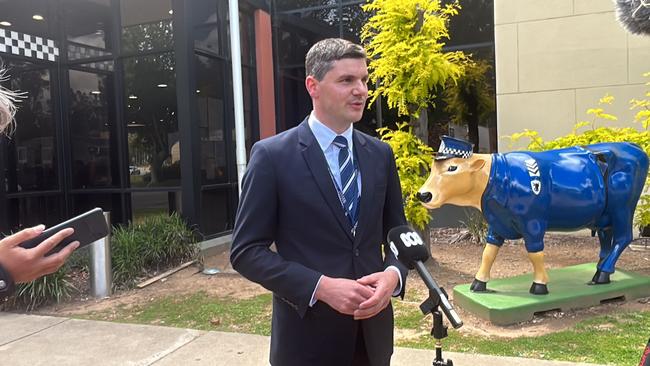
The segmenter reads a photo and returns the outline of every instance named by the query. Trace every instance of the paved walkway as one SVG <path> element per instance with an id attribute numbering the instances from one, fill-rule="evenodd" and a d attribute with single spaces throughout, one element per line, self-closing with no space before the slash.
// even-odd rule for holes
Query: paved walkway
<path id="1" fill-rule="evenodd" d="M 148 365 L 165 366 L 170 365 L 251 366 L 268 365 L 269 338 L 255 335 L 194 330 L 156 326 L 128 324 L 72 319 L 67 318 L 6 313 L 0 312 L 0 364 L 4 366 L 71 365 L 89 365 L 93 366 L 114 365 Z M 543 361 L 529 359 L 443 352 L 443 357 L 452 359 L 455 366 L 561 366 L 586 366 L 592 364 Z M 434 357 L 434 351 L 396 348 L 393 358 L 392 366 L 430 366 Z"/>

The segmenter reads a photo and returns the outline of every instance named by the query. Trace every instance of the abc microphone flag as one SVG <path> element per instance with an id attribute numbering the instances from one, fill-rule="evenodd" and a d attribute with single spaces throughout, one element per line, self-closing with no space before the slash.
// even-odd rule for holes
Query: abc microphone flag
<path id="1" fill-rule="evenodd" d="M 430 258 L 430 254 L 429 250 L 418 233 L 413 229 L 405 224 L 394 228 L 389 231 L 387 238 L 390 248 L 400 262 L 410 269 L 415 269 L 418 273 L 429 290 L 439 298 L 439 305 L 454 328 L 459 328 L 464 324 L 447 298 L 446 293 L 441 289 L 423 264 Z"/>

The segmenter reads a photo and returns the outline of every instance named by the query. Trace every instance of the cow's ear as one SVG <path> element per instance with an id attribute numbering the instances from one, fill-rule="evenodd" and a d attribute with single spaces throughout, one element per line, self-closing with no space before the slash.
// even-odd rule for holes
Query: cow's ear
<path id="1" fill-rule="evenodd" d="M 481 169 L 482 169 L 485 164 L 485 161 L 481 159 L 477 159 L 470 163 L 470 171 L 477 171 Z"/>

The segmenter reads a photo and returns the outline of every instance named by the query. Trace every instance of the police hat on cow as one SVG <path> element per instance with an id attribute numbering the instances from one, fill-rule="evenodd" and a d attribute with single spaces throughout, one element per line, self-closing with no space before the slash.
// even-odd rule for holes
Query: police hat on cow
<path id="1" fill-rule="evenodd" d="M 473 152 L 473 144 L 467 141 L 459 139 L 449 136 L 444 135 L 440 137 L 441 143 L 438 151 L 435 156 L 435 160 L 443 160 L 453 158 L 468 158 L 472 156 Z"/>

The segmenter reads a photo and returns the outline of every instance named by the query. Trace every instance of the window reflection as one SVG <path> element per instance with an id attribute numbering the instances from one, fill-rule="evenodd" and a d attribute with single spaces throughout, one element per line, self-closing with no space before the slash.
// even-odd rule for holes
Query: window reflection
<path id="1" fill-rule="evenodd" d="M 171 0 L 124 0 L 120 3 L 122 26 L 122 49 L 125 51 L 145 51 L 159 49 L 168 49 L 173 48 L 172 15 Z"/>
<path id="2" fill-rule="evenodd" d="M 117 146 L 115 137 L 113 81 L 112 75 L 104 75 L 70 69 L 70 139 L 74 142 L 71 146 L 72 162 L 72 182 L 73 188 L 84 188 L 110 186 L 116 186 L 119 182 L 119 177 L 117 163 Z"/>
<path id="3" fill-rule="evenodd" d="M 224 61 L 197 55 L 195 64 L 197 75 L 197 100 L 201 146 L 201 172 L 203 184 L 223 183 L 228 181 L 226 156 L 225 125 L 225 94 Z"/>
<path id="4" fill-rule="evenodd" d="M 177 117 L 175 77 L 174 70 L 174 53 L 165 53 L 160 54 L 126 59 L 124 63 L 125 101 L 125 118 L 128 135 L 130 183 L 132 187 L 171 186 L 180 186 L 180 149 Z"/>
<path id="5" fill-rule="evenodd" d="M 320 6 L 325 5 L 334 5 L 341 1 L 339 0 L 275 0 L 275 5 L 279 11 L 286 10 L 291 10 L 303 8 Z"/>
<path id="6" fill-rule="evenodd" d="M 356 4 L 358 5 L 347 6 L 342 8 L 342 13 L 341 20 L 343 24 L 343 37 L 356 43 L 361 43 L 360 36 L 362 27 L 370 19 L 370 13 L 365 12 L 361 7 L 364 4 Z"/>
<path id="7" fill-rule="evenodd" d="M 214 234 L 226 231 L 232 229 L 232 222 L 229 216 L 229 212 L 231 212 L 229 201 L 229 189 L 218 189 L 216 190 L 207 190 L 202 192 L 201 197 L 201 219 L 202 223 L 201 227 L 204 234 Z"/>
<path id="8" fill-rule="evenodd" d="M 68 43 L 68 59 L 73 60 L 111 55 L 111 43 L 112 39 L 111 26 L 111 21 L 110 0 L 78 1 L 67 0 L 63 3 L 65 22 L 65 30 Z"/>
<path id="9" fill-rule="evenodd" d="M 117 223 L 124 222 L 122 215 L 121 201 L 120 194 L 76 194 L 72 196 L 73 202 L 72 215 L 77 215 L 83 213 L 96 207 L 100 207 L 104 211 L 110 212 L 111 223 Z"/>
<path id="10" fill-rule="evenodd" d="M 6 212 L 10 230 L 16 231 L 40 224 L 44 224 L 49 227 L 59 223 L 63 218 L 61 199 L 59 195 L 28 197 L 7 200 L 7 207 L 2 210 Z"/>
<path id="11" fill-rule="evenodd" d="M 181 192 L 136 192 L 131 194 L 131 203 L 132 221 L 135 223 L 139 223 L 147 217 L 161 215 L 168 215 L 174 212 L 180 212 L 181 204 Z"/>
<path id="12" fill-rule="evenodd" d="M 8 171 L 7 178 L 7 192 L 19 192 L 39 190 L 52 190 L 58 188 L 57 160 L 56 154 L 57 150 L 52 109 L 52 100 L 50 86 L 50 73 L 48 69 L 37 68 L 34 64 L 26 63 L 8 63 L 11 74 L 11 81 L 7 88 L 24 92 L 24 97 L 19 104 L 16 116 L 17 127 L 13 136 L 8 141 L 8 156 L 4 157 Z"/>
<path id="13" fill-rule="evenodd" d="M 23 0 L 19 1 L 5 0 L 0 0 L 0 21 L 10 25 L 2 25 L 0 28 L 23 33 L 51 38 L 56 36 L 54 29 L 54 16 L 48 12 L 48 0 Z"/>

